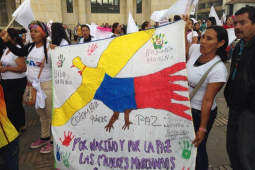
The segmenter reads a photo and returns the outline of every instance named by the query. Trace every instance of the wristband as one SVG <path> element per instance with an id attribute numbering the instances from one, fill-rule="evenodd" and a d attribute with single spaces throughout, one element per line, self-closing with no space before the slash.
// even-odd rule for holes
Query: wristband
<path id="1" fill-rule="evenodd" d="M 207 133 L 208 132 L 205 128 L 199 127 L 199 130 L 204 132 Z"/>

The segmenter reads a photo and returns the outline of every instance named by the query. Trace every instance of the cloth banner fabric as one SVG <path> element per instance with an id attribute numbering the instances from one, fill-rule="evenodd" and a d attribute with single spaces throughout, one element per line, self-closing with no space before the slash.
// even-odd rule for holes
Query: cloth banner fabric
<path id="1" fill-rule="evenodd" d="M 133 18 L 131 13 L 129 12 L 128 22 L 127 29 L 127 34 L 131 33 L 138 32 L 138 29 Z"/>
<path id="2" fill-rule="evenodd" d="M 54 155 L 57 168 L 62 170 L 69 169 L 87 169 L 91 170 L 120 169 L 160 169 L 183 170 L 195 170 L 196 148 L 191 144 L 195 137 L 191 113 L 186 73 L 184 32 L 185 22 L 179 21 L 154 29 L 150 29 L 112 38 L 81 44 L 58 47 L 51 51 L 53 74 L 53 100 L 52 131 L 54 142 Z"/>

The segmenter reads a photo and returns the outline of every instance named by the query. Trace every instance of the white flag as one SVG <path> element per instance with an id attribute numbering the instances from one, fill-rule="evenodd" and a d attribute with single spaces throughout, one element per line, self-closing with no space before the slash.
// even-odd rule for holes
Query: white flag
<path id="1" fill-rule="evenodd" d="M 160 21 L 163 17 L 162 18 L 163 14 L 168 10 L 166 9 L 164 10 L 158 11 L 154 11 L 151 16 L 150 19 L 156 22 L 160 22 Z"/>
<path id="2" fill-rule="evenodd" d="M 230 45 L 233 41 L 234 43 L 234 41 L 236 38 L 234 28 L 228 28 L 230 29 L 226 29 L 228 33 L 228 37 L 229 41 L 228 45 Z"/>
<path id="3" fill-rule="evenodd" d="M 32 22 L 31 21 L 35 20 L 35 18 L 32 11 L 30 4 L 30 0 L 25 0 L 16 10 L 12 15 L 12 17 L 15 17 L 15 20 L 24 27 L 28 29 L 28 25 Z"/>
<path id="4" fill-rule="evenodd" d="M 138 29 L 135 23 L 131 13 L 129 11 L 129 15 L 127 29 L 127 34 L 135 32 L 138 32 Z"/>
<path id="5" fill-rule="evenodd" d="M 226 16 L 224 12 L 223 13 L 223 14 L 221 18 L 221 22 L 223 26 L 226 19 Z"/>
<path id="6" fill-rule="evenodd" d="M 187 14 L 187 11 L 188 13 L 190 7 L 192 6 L 192 10 L 193 8 L 197 4 L 199 0 L 180 0 L 178 1 L 172 6 L 167 10 L 166 11 L 161 17 L 161 18 L 170 16 L 171 15 L 176 15 Z"/>
<path id="7" fill-rule="evenodd" d="M 209 17 L 212 17 L 210 16 L 215 17 L 216 23 L 217 25 L 221 26 L 222 25 L 220 20 L 219 19 L 219 18 L 213 6 L 212 5 L 210 12 Z"/>

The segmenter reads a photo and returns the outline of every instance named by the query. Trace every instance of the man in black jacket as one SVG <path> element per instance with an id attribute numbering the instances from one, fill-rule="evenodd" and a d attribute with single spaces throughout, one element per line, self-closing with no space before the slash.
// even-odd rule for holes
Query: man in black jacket
<path id="1" fill-rule="evenodd" d="M 234 23 L 235 33 L 237 38 L 241 39 L 234 49 L 232 61 L 230 71 L 230 76 L 227 83 L 224 93 L 227 103 L 229 107 L 229 117 L 227 129 L 227 150 L 233 170 L 255 170 L 255 7 L 249 6 L 242 8 L 235 13 L 235 18 Z"/>

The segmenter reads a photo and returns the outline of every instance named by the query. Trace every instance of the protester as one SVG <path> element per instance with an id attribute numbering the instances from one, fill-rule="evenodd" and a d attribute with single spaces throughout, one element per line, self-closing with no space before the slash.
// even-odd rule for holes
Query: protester
<path id="1" fill-rule="evenodd" d="M 173 21 L 171 20 L 173 19 L 169 18 L 168 21 L 170 23 Z"/>
<path id="2" fill-rule="evenodd" d="M 204 21 L 204 19 L 200 27 L 200 31 L 203 32 L 204 32 L 204 31 L 206 27 L 206 23 Z"/>
<path id="3" fill-rule="evenodd" d="M 4 93 L 5 100 L 6 102 L 7 116 L 18 132 L 20 132 L 20 127 L 21 129 L 22 130 L 26 130 L 25 121 L 25 111 L 23 107 L 22 100 L 22 96 L 24 92 L 26 85 L 27 82 L 26 73 L 25 73 L 27 69 L 26 65 L 26 61 L 24 57 L 23 56 L 19 57 L 20 56 L 15 55 L 7 48 L 3 54 L 1 58 L 0 66 L 0 70 L 2 78 L 2 82 Z M 18 31 L 10 27 L 7 31 L 9 35 L 9 41 L 14 45 L 20 48 L 24 46 L 21 38 L 19 35 Z"/>
<path id="4" fill-rule="evenodd" d="M 155 22 L 154 28 L 155 26 L 155 28 L 159 27 L 159 22 Z"/>
<path id="5" fill-rule="evenodd" d="M 179 15 L 175 15 L 174 18 L 174 22 L 179 21 L 177 20 L 181 20 L 181 17 Z"/>
<path id="6" fill-rule="evenodd" d="M 121 35 L 127 34 L 126 33 L 126 28 L 124 24 L 121 24 Z"/>
<path id="7" fill-rule="evenodd" d="M 187 39 L 189 44 L 197 44 L 198 40 L 198 33 L 195 31 L 193 31 L 193 26 L 194 22 L 193 19 L 189 19 L 191 20 L 187 21 L 187 25 L 189 28 L 187 32 Z"/>
<path id="8" fill-rule="evenodd" d="M 95 38 L 90 35 L 90 29 L 88 25 L 82 25 L 81 27 L 83 38 L 81 38 L 79 43 L 83 43 L 93 41 L 94 39 Z"/>
<path id="9" fill-rule="evenodd" d="M 44 147 L 40 149 L 40 153 L 50 153 L 53 149 L 53 144 L 51 140 L 50 127 L 52 111 L 52 68 L 50 56 L 47 52 L 46 41 L 46 37 L 48 33 L 48 29 L 46 25 L 42 22 L 37 20 L 33 21 L 29 25 L 30 32 L 33 43 L 30 43 L 23 47 L 19 48 L 12 44 L 8 39 L 8 34 L 7 32 L 1 36 L 6 45 L 10 50 L 14 54 L 18 56 L 27 56 L 27 74 L 28 84 L 31 84 L 34 80 L 34 78 L 38 76 L 42 62 L 44 58 L 46 59 L 41 73 L 40 80 L 40 85 L 42 90 L 43 90 L 47 97 L 45 101 L 45 108 L 39 108 L 35 110 L 40 117 L 41 129 L 41 137 L 35 142 L 30 145 L 31 148 L 38 148 L 44 145 Z"/>
<path id="10" fill-rule="evenodd" d="M 226 86 L 224 92 L 225 98 L 229 107 L 229 115 L 227 129 L 227 150 L 232 168 L 235 170 L 255 170 L 255 165 L 254 161 L 255 155 L 255 95 L 255 66 L 254 68 L 255 62 L 255 6 L 247 6 L 249 7 L 244 7 L 238 10 L 235 14 L 234 24 L 235 34 L 237 38 L 241 39 L 235 47 L 232 58 L 232 61 L 230 69 L 230 75 Z"/>
<path id="11" fill-rule="evenodd" d="M 74 27 L 74 28 L 72 33 L 74 37 L 74 41 L 77 41 L 78 37 L 77 31 L 77 27 Z"/>
<path id="12" fill-rule="evenodd" d="M 145 21 L 142 25 L 141 27 L 143 31 L 144 30 L 151 28 L 151 25 L 149 21 Z"/>
<path id="13" fill-rule="evenodd" d="M 223 62 L 227 59 L 222 54 L 224 53 L 228 43 L 228 35 L 226 30 L 220 26 L 209 26 L 201 38 L 200 44 L 188 44 L 186 38 L 186 51 L 190 57 L 187 63 L 187 75 L 188 79 L 189 91 L 190 95 L 206 72 L 211 67 L 216 63 L 219 62 L 217 65 L 215 65 L 206 77 L 205 80 L 194 95 L 191 101 L 192 114 L 194 127 L 196 134 L 195 140 L 193 142 L 197 148 L 196 170 L 204 170 L 208 169 L 208 156 L 206 150 L 206 144 L 209 133 L 212 127 L 217 114 L 217 108 L 216 104 L 215 99 L 216 94 L 218 93 L 225 83 L 227 78 L 227 70 Z M 189 20 L 187 16 L 183 18 L 187 21 Z M 186 31 L 189 29 L 186 27 Z"/>
<path id="14" fill-rule="evenodd" d="M 79 23 L 76 23 L 77 31 L 77 33 L 78 37 L 77 42 L 80 42 L 80 40 L 82 37 L 81 27 Z"/>
<path id="15" fill-rule="evenodd" d="M 15 128 L 9 120 L 7 116 L 6 109 L 6 105 L 5 105 L 3 89 L 2 88 L 0 84 L 0 87 L 0 135 L 0 169 L 3 170 L 18 170 L 19 168 L 19 139 L 18 134 Z"/>
<path id="16" fill-rule="evenodd" d="M 120 36 L 121 28 L 119 23 L 115 22 L 112 26 L 112 31 L 113 35 L 110 37 L 116 37 Z"/>
<path id="17" fill-rule="evenodd" d="M 52 41 L 52 44 L 58 46 L 65 45 L 69 45 L 70 43 L 66 33 L 66 28 L 65 30 L 61 23 L 55 22 L 53 22 L 51 28 L 52 31 L 51 32 L 52 36 L 51 34 L 52 39 L 51 37 Z"/>
<path id="18" fill-rule="evenodd" d="M 71 36 L 68 30 L 68 28 L 66 24 L 63 25 L 67 38 L 70 39 L 70 35 Z"/>
<path id="19" fill-rule="evenodd" d="M 232 16 L 227 16 L 226 19 L 226 21 L 224 25 L 222 26 L 226 29 L 233 28 L 234 27 L 233 23 L 233 19 Z"/>
<path id="20" fill-rule="evenodd" d="M 202 33 L 200 30 L 200 23 L 199 22 L 195 22 L 193 26 L 193 30 L 197 32 L 198 36 L 198 40 L 197 43 L 200 43 L 200 41 Z"/>
<path id="21" fill-rule="evenodd" d="M 216 22 L 216 21 L 215 17 L 208 17 L 206 21 L 206 23 L 207 27 L 215 25 L 217 25 Z"/>

